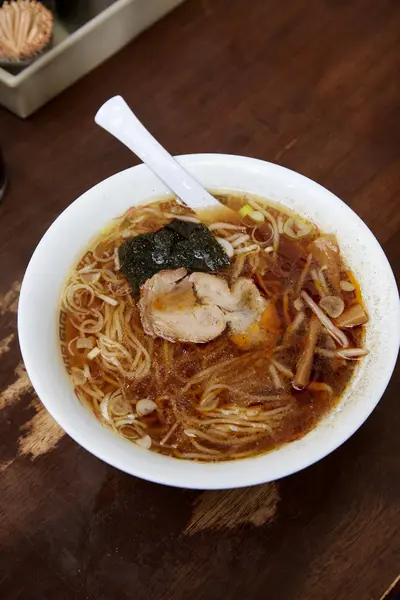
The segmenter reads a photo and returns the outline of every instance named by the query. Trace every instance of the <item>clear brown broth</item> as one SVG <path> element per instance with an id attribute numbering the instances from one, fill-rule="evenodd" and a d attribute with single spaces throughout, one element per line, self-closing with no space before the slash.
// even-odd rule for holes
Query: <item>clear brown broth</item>
<path id="1" fill-rule="evenodd" d="M 315 355 L 310 382 L 330 386 L 332 394 L 313 385 L 301 391 L 293 389 L 291 382 L 281 375 L 282 389 L 275 390 L 267 367 L 272 356 L 293 373 L 303 349 L 309 317 L 284 345 L 286 328 L 296 317 L 293 299 L 310 250 L 310 243 L 321 234 L 315 226 L 311 235 L 295 240 L 280 234 L 279 249 L 274 262 L 265 251 L 259 260 L 256 272 L 248 257 L 240 275 L 254 280 L 262 293 L 274 303 L 282 328 L 272 348 L 268 345 L 245 350 L 234 344 L 227 330 L 217 339 L 206 344 L 183 344 L 151 339 L 143 333 L 136 304 L 127 290 L 122 298 L 132 312 L 131 323 L 137 338 L 151 353 L 151 370 L 140 380 L 103 369 L 100 355 L 88 361 L 89 349 L 74 349 L 74 356 L 67 350 L 74 347 L 72 340 L 83 335 L 76 327 L 76 316 L 63 306 L 60 321 L 61 346 L 67 370 L 89 368 L 92 384 L 74 385 L 79 398 L 88 404 L 98 418 L 104 421 L 100 404 L 104 395 L 121 391 L 125 408 L 134 414 L 137 401 L 144 398 L 154 401 L 158 410 L 137 420 L 141 425 L 126 424 L 119 427 L 112 425 L 120 434 L 134 441 L 143 436 L 150 436 L 153 450 L 177 457 L 205 460 L 222 460 L 245 457 L 271 450 L 305 435 L 338 403 L 353 374 L 357 362 Z M 205 386 L 215 379 L 215 385 L 225 386 L 218 396 L 219 410 L 229 410 L 238 406 L 240 411 L 256 409 L 265 412 L 266 401 L 270 410 L 282 409 L 282 416 L 263 421 L 268 427 L 254 435 L 233 431 L 217 435 L 219 422 L 210 429 L 208 414 L 199 412 L 199 402 Z M 141 207 L 131 210 L 98 237 L 77 265 L 77 270 L 93 261 L 93 247 L 97 257 L 105 258 L 125 240 L 117 234 L 130 227 L 130 217 Z M 218 194 L 219 200 L 237 211 L 246 204 L 249 197 L 232 194 Z M 320 295 L 309 272 L 318 266 L 312 261 L 302 288 L 317 302 Z M 192 214 L 171 200 L 164 200 L 152 205 L 165 212 L 176 211 L 180 214 Z M 155 231 L 160 227 L 159 219 L 149 216 L 135 230 L 139 233 Z M 361 347 L 363 339 L 363 326 L 346 331 L 352 346 Z M 205 369 L 214 369 L 203 385 L 194 385 L 185 390 L 188 381 Z M 346 307 L 361 299 L 360 289 L 356 283 L 355 290 L 341 294 Z M 103 313 L 115 310 L 96 297 L 88 310 Z M 274 218 L 293 216 L 267 203 L 263 204 Z M 341 258 L 341 279 L 356 282 Z M 201 216 L 204 223 L 215 222 L 227 216 L 205 213 Z M 242 221 L 247 233 L 254 234 L 255 225 L 248 216 Z M 257 239 L 270 235 L 267 223 L 256 229 Z M 330 347 L 329 337 L 321 330 L 318 345 Z M 112 259 L 104 263 L 108 271 L 116 273 Z M 218 275 L 230 280 L 231 270 Z M 193 430 L 198 432 L 194 438 L 186 434 Z M 215 374 L 215 366 L 227 364 Z M 88 393 L 88 389 L 94 390 L 97 397 Z M 267 401 L 261 399 L 269 396 L 276 398 Z M 207 440 L 210 430 L 214 441 Z M 110 241 L 110 232 L 116 238 Z M 172 431 L 168 440 L 162 441 Z M 221 419 L 221 412 L 214 419 Z M 228 415 L 232 421 L 236 415 Z"/>

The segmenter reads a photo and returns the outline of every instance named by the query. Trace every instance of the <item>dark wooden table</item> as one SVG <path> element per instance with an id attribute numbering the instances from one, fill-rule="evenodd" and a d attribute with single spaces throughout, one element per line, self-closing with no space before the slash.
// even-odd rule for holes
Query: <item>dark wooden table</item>
<path id="1" fill-rule="evenodd" d="M 103 66 L 24 122 L 0 109 L 0 137 L 8 167 L 10 186 L 0 210 L 0 599 L 157 600 L 379 600 L 400 573 L 400 438 L 399 369 L 372 417 L 343 447 L 313 467 L 279 482 L 237 491 L 195 492 L 162 487 L 125 475 L 97 460 L 63 434 L 38 401 L 21 364 L 16 329 L 18 291 L 29 256 L 48 226 L 69 203 L 98 181 L 132 164 L 133 158 L 127 150 L 94 125 L 93 116 L 100 103 L 117 92 L 122 94 L 153 132 L 173 153 L 214 152 L 238 153 L 268 159 L 299 171 L 334 191 L 364 219 L 383 246 L 395 270 L 400 266 L 399 224 L 400 158 L 400 3 L 394 0 L 190 0 Z"/>

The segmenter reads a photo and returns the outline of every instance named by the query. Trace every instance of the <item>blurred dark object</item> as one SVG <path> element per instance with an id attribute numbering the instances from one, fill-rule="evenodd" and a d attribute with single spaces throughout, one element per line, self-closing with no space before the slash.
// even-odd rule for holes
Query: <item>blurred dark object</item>
<path id="1" fill-rule="evenodd" d="M 2 153 L 0 147 L 0 202 L 2 198 L 3 198 L 7 184 L 7 179 L 4 161 Z"/>
<path id="2" fill-rule="evenodd" d="M 400 600 L 400 575 L 399 575 L 392 584 L 386 592 L 380 599 L 381 600 Z"/>
<path id="3" fill-rule="evenodd" d="M 69 30 L 74 31 L 116 2 L 118 0 L 54 0 L 56 13 L 59 18 L 67 28 Z"/>
<path id="4" fill-rule="evenodd" d="M 81 0 L 55 0 L 56 12 L 61 19 L 67 19 L 77 14 L 79 10 L 79 5 L 82 3 Z"/>

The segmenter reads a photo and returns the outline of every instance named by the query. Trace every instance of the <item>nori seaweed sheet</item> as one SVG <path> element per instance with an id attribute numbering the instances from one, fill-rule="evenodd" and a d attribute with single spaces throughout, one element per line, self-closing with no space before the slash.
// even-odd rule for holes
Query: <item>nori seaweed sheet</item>
<path id="1" fill-rule="evenodd" d="M 149 278 L 161 270 L 184 267 L 189 271 L 215 272 L 231 266 L 229 257 L 210 231 L 205 225 L 175 219 L 156 232 L 138 235 L 129 239 L 120 246 L 119 255 L 121 270 L 129 282 L 135 297 L 139 296 L 140 286 Z"/>

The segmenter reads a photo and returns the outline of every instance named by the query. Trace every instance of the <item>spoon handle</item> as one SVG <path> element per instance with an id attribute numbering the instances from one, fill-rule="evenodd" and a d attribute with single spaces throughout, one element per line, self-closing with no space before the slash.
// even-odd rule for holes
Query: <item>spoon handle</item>
<path id="1" fill-rule="evenodd" d="M 121 96 L 115 96 L 104 103 L 95 116 L 95 122 L 106 130 L 123 143 L 147 165 L 151 171 L 159 177 L 176 195 L 185 204 L 194 210 L 201 208 L 221 205 L 218 201 L 211 195 L 181 166 L 151 134 L 138 119 Z"/>

